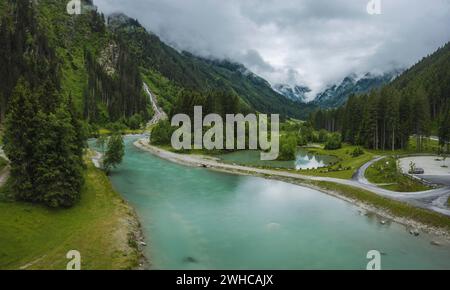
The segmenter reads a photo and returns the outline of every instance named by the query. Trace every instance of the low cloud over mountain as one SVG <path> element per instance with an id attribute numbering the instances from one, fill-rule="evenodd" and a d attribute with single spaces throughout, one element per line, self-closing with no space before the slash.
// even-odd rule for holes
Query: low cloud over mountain
<path id="1" fill-rule="evenodd" d="M 320 0 L 229 0 L 225 1 L 185 0 L 135 0 L 131 1 L 113 0 L 96 0 L 95 2 L 104 13 L 122 11 L 137 19 L 164 40 L 180 50 L 186 50 L 203 57 L 226 58 L 243 63 L 253 71 L 275 84 L 301 85 L 309 87 L 315 95 L 352 73 L 362 74 L 367 72 L 380 73 L 401 67 L 408 67 L 416 62 L 423 56 L 431 53 L 450 39 L 450 2 L 445 0 L 435 0 L 431 6 L 420 0 L 398 0 L 392 1 L 382 0 L 382 15 L 369 15 L 366 10 L 367 0 L 338 0 L 334 1 Z"/>

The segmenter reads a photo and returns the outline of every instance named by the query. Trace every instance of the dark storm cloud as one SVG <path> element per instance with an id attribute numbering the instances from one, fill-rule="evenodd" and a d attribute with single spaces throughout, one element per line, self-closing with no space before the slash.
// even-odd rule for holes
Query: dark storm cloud
<path id="1" fill-rule="evenodd" d="M 307 84 L 316 92 L 331 83 L 341 79 L 350 73 L 381 72 L 394 68 L 410 66 L 422 57 L 432 52 L 450 39 L 450 0 L 381 0 L 382 8 L 382 15 L 369 15 L 365 9 L 369 0 L 131 0 L 95 0 L 96 4 L 106 13 L 121 11 L 137 19 L 147 28 L 178 49 L 187 50 L 204 57 L 229 58 L 243 63 L 256 73 L 266 78 L 273 83 Z"/>

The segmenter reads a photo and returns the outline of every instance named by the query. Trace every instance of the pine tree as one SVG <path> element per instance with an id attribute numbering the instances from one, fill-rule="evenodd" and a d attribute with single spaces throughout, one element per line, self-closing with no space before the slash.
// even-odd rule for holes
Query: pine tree
<path id="1" fill-rule="evenodd" d="M 39 108 L 37 100 L 31 91 L 29 84 L 21 78 L 12 94 L 12 98 L 5 124 L 4 147 L 5 152 L 11 162 L 11 185 L 17 199 L 36 202 L 42 197 L 35 195 L 34 180 L 36 175 L 35 144 L 37 137 L 37 130 L 44 126 L 39 114 Z"/>
<path id="2" fill-rule="evenodd" d="M 72 118 L 65 106 L 60 106 L 55 113 L 51 113 L 47 115 L 40 113 L 45 121 L 45 126 L 39 132 L 39 139 L 35 141 L 36 153 L 35 158 L 40 161 L 36 164 L 36 178 L 34 186 L 38 194 L 43 197 L 40 201 L 51 207 L 72 207 L 80 197 L 80 193 L 83 182 L 82 169 L 83 171 L 82 161 L 79 154 L 80 149 L 77 138 L 77 133 L 72 124 Z"/>
<path id="3" fill-rule="evenodd" d="M 420 87 L 415 90 L 415 93 L 413 103 L 413 126 L 414 132 L 416 136 L 417 149 L 419 152 L 422 151 L 423 139 L 424 136 L 428 136 L 430 131 L 430 118 L 429 103 L 424 90 L 423 87 Z"/>
<path id="4" fill-rule="evenodd" d="M 17 199 L 32 202 L 44 203 L 51 207 L 71 207 L 79 198 L 83 182 L 82 169 L 82 150 L 78 128 L 73 127 L 74 121 L 66 106 L 59 106 L 54 113 L 45 113 L 39 104 L 40 96 L 33 93 L 26 81 L 20 80 L 14 92 L 6 124 L 5 137 L 5 151 L 11 162 L 11 173 L 12 189 Z"/>
<path id="5" fill-rule="evenodd" d="M 399 99 L 397 94 L 395 90 L 386 90 L 387 96 L 386 101 L 386 110 L 385 114 L 386 120 L 386 142 L 385 147 L 390 148 L 393 152 L 397 148 L 396 143 L 397 145 L 397 137 L 399 129 L 398 130 L 399 124 Z"/>
<path id="6" fill-rule="evenodd" d="M 411 98 L 407 94 L 403 94 L 400 100 L 399 109 L 399 132 L 400 144 L 400 148 L 407 148 L 409 140 L 412 130 L 412 122 L 413 114 Z"/>

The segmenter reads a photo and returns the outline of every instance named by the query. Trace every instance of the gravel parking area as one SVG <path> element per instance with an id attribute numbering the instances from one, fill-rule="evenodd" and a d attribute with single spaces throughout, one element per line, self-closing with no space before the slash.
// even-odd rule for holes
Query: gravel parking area
<path id="1" fill-rule="evenodd" d="M 450 162 L 450 158 L 446 158 L 445 165 L 449 166 L 448 168 L 441 167 L 445 164 L 443 161 L 437 161 L 437 159 L 442 160 L 442 157 L 432 156 L 419 156 L 415 157 L 408 157 L 400 159 L 400 164 L 401 168 L 404 173 L 408 173 L 410 166 L 410 162 L 414 162 L 416 167 L 424 169 L 424 175 L 415 175 L 418 177 L 433 183 L 438 184 L 446 185 L 450 185 Z"/>

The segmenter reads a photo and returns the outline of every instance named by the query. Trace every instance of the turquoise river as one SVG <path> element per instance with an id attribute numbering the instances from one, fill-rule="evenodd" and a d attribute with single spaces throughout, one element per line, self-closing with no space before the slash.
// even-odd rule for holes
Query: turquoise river
<path id="1" fill-rule="evenodd" d="M 145 251 L 154 269 L 365 269 L 368 262 L 366 255 L 371 250 L 378 250 L 381 254 L 381 265 L 383 269 L 450 269 L 450 247 L 446 245 L 436 246 L 431 244 L 432 238 L 422 234 L 418 237 L 412 237 L 404 226 L 394 223 L 381 224 L 375 215 L 367 214 L 356 206 L 318 191 L 277 181 L 214 172 L 206 169 L 181 166 L 159 158 L 135 148 L 133 143 L 138 137 L 127 137 L 124 163 L 111 174 L 111 180 L 116 190 L 134 206 L 139 216 L 148 245 Z"/>

